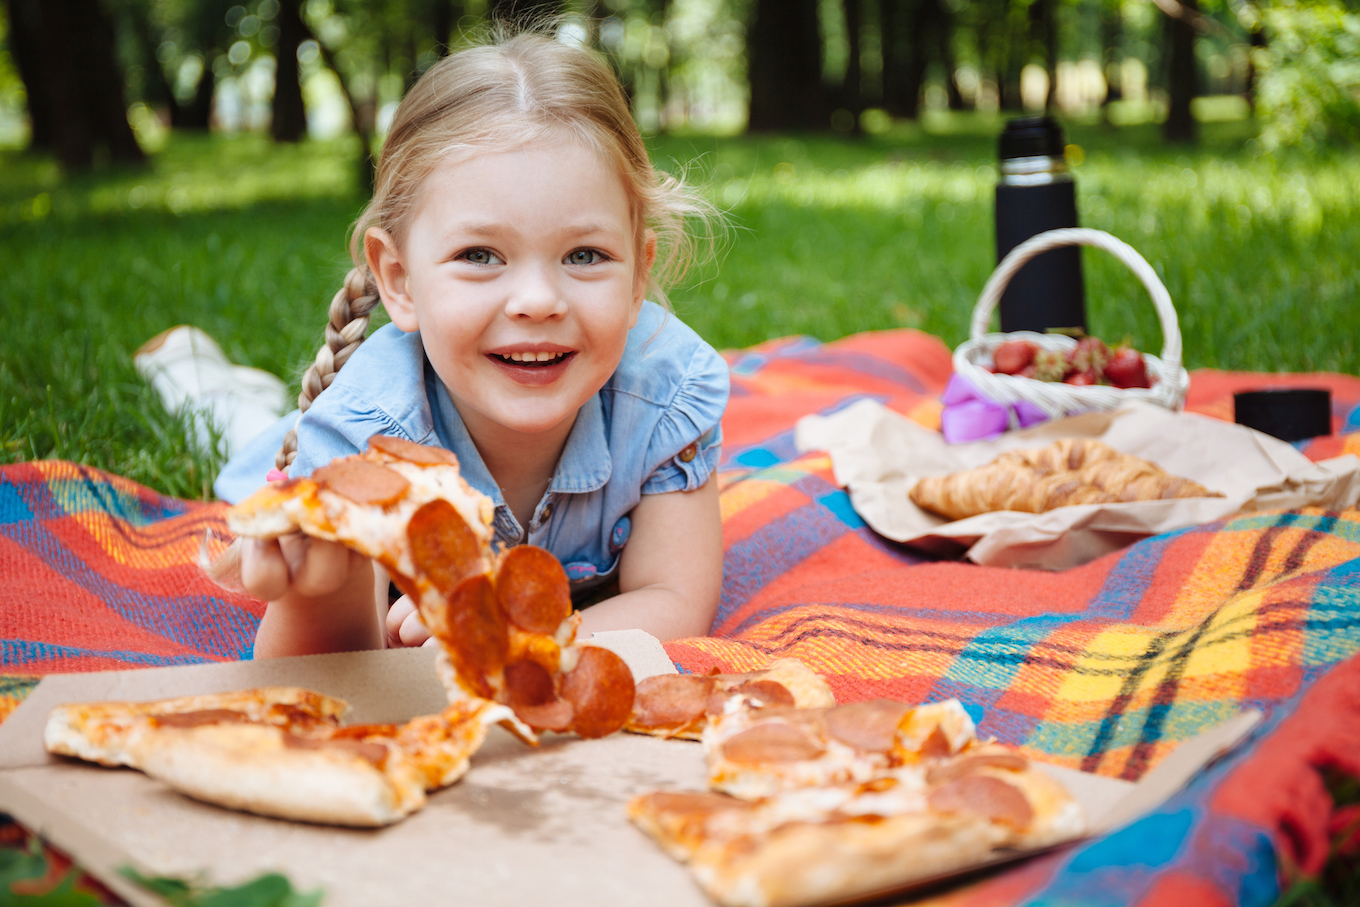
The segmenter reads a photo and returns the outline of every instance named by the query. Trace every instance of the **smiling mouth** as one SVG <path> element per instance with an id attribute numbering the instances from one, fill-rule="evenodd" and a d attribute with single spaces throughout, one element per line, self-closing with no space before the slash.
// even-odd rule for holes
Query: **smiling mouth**
<path id="1" fill-rule="evenodd" d="M 503 354 L 489 354 L 494 358 L 508 365 L 533 368 L 552 366 L 563 362 L 574 354 L 574 352 L 549 352 L 545 351 L 535 352 L 531 352 Z"/>

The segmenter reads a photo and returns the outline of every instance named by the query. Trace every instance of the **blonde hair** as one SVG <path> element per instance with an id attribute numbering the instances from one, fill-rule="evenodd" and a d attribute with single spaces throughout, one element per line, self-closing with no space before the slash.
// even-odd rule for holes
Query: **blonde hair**
<path id="1" fill-rule="evenodd" d="M 354 265 L 331 304 L 324 345 L 304 376 L 298 407 L 305 411 L 363 340 L 378 295 L 364 255 L 364 233 L 371 227 L 381 227 L 400 245 L 404 243 L 424 180 L 439 163 L 487 149 L 506 149 L 565 134 L 595 152 L 619 174 L 630 204 L 639 262 L 644 261 L 645 230 L 651 229 L 657 236 L 657 257 L 645 283 L 649 298 L 669 308 L 664 289 L 682 278 L 697 251 L 696 237 L 686 229 L 687 218 L 698 220 L 708 237 L 721 217 L 711 203 L 680 179 L 654 170 L 619 82 L 609 68 L 589 50 L 557 41 L 539 32 L 525 32 L 459 51 L 436 64 L 417 81 L 395 113 L 378 163 L 373 198 L 350 230 L 349 249 Z M 284 470 L 296 455 L 296 432 L 290 431 L 276 460 Z"/>

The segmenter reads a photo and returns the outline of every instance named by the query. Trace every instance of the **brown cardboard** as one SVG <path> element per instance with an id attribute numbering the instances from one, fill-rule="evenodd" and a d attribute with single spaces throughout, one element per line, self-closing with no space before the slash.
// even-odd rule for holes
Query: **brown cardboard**
<path id="1" fill-rule="evenodd" d="M 108 699 L 152 699 L 273 684 L 303 685 L 350 701 L 353 721 L 398 721 L 439 710 L 445 701 L 434 674 L 432 649 L 408 649 L 46 678 L 0 728 L 0 807 L 65 851 L 137 907 L 160 903 L 116 874 L 126 864 L 144 873 L 189 876 L 214 884 L 237 884 L 271 869 L 285 872 L 299 889 L 325 888 L 327 907 L 439 904 L 515 905 L 550 901 L 556 905 L 702 907 L 709 903 L 684 870 L 627 821 L 622 806 L 634 794 L 657 788 L 703 789 L 704 769 L 701 748 L 695 743 L 623 734 L 592 741 L 550 736 L 534 750 L 495 727 L 464 780 L 433 795 L 424 809 L 397 825 L 374 831 L 303 825 L 238 813 L 193 801 L 132 770 L 103 768 L 51 757 L 41 749 L 41 734 L 48 710 L 60 702 Z M 1135 784 L 1054 768 L 1095 820 L 1152 808 L 1198 767 L 1247 730 L 1241 719 L 1183 746 L 1147 777 L 1166 775 L 1156 784 Z M 658 663 L 659 643 L 644 634 L 603 634 L 596 641 L 622 653 L 640 678 Z"/>

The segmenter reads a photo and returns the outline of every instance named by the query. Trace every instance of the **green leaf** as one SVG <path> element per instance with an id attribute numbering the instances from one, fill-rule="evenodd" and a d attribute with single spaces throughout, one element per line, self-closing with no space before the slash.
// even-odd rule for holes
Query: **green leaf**
<path id="1" fill-rule="evenodd" d="M 147 877 L 128 866 L 119 870 L 123 876 L 163 897 L 175 907 L 319 907 L 324 894 L 321 888 L 308 892 L 296 892 L 285 875 L 275 873 L 267 873 L 236 887 L 201 887 L 182 879 L 167 877 Z"/>

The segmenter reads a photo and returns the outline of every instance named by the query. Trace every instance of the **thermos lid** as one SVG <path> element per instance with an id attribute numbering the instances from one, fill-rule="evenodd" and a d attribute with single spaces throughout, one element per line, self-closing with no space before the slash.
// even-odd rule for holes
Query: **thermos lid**
<path id="1" fill-rule="evenodd" d="M 1329 434 L 1332 430 L 1330 389 L 1324 388 L 1266 388 L 1234 394 L 1234 415 L 1237 422 L 1290 443 Z"/>
<path id="2" fill-rule="evenodd" d="M 1062 128 L 1052 116 L 1017 117 L 1008 121 L 999 140 L 999 156 L 1000 160 L 1043 156 L 1060 158 L 1064 156 L 1065 142 Z"/>

